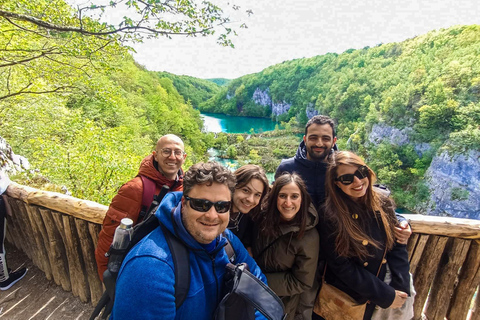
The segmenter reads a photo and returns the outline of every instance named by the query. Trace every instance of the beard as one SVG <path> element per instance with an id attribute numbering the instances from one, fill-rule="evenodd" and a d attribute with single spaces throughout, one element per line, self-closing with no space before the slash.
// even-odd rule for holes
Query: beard
<path id="1" fill-rule="evenodd" d="M 314 161 L 322 161 L 327 158 L 327 157 L 330 153 L 332 149 L 333 148 L 320 147 L 322 148 L 316 148 L 317 150 L 321 149 L 324 151 L 322 152 L 314 151 L 312 147 L 307 147 L 307 152 L 310 158 Z"/>

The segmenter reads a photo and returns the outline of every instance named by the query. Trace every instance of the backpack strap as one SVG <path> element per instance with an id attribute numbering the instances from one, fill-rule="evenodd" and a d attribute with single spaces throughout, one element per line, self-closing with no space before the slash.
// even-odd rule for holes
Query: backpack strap
<path id="1" fill-rule="evenodd" d="M 154 181 L 145 176 L 141 175 L 140 176 L 140 177 L 142 181 L 143 188 L 142 203 L 141 209 L 137 221 L 139 222 L 143 220 L 151 204 L 154 199 L 155 192 L 155 188 L 156 186 Z"/>
<path id="2" fill-rule="evenodd" d="M 187 249 L 185 245 L 176 237 L 164 226 L 160 223 L 161 228 L 167 241 L 172 257 L 174 265 L 175 279 L 175 304 L 177 309 L 182 305 L 186 298 L 189 290 L 190 282 L 190 271 L 189 254 Z"/>
<path id="3" fill-rule="evenodd" d="M 226 235 L 226 231 L 222 232 L 222 236 L 227 240 L 225 247 L 224 247 L 228 257 L 230 263 L 234 264 L 236 259 L 236 255 L 234 250 L 227 236 Z"/>

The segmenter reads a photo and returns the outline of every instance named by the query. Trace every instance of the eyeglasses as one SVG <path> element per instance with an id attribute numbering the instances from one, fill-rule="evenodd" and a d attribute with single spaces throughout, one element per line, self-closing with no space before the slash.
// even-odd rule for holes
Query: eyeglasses
<path id="1" fill-rule="evenodd" d="M 217 213 L 225 213 L 229 211 L 231 206 L 231 201 L 224 201 L 212 202 L 208 200 L 204 199 L 199 199 L 193 198 L 186 196 L 183 197 L 188 201 L 190 201 L 190 204 L 191 208 L 197 211 L 201 212 L 205 212 L 209 211 L 212 206 L 214 206 Z"/>
<path id="2" fill-rule="evenodd" d="M 361 179 L 368 177 L 368 172 L 369 170 L 367 166 L 361 166 L 352 174 L 345 174 L 336 178 L 335 177 L 335 181 L 340 181 L 343 185 L 348 185 L 354 182 L 354 178 L 355 176 Z"/>
<path id="3" fill-rule="evenodd" d="M 185 153 L 185 152 L 179 149 L 172 150 L 172 149 L 167 148 L 163 148 L 161 149 L 161 153 L 165 158 L 169 157 L 172 153 L 173 151 L 174 156 L 178 158 L 182 157 Z"/>

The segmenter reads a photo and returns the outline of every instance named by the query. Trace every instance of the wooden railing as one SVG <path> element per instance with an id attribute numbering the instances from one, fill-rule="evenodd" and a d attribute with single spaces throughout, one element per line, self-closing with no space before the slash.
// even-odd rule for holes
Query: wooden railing
<path id="1" fill-rule="evenodd" d="M 47 279 L 52 280 L 66 291 L 70 291 L 82 301 L 96 303 L 103 293 L 103 286 L 98 276 L 94 253 L 97 243 L 98 235 L 107 207 L 91 201 L 83 200 L 57 193 L 43 191 L 12 183 L 8 188 L 6 193 L 13 213 L 11 217 L 7 216 L 7 228 L 6 239 L 27 254 L 34 264 L 45 273 Z"/>
<path id="2" fill-rule="evenodd" d="M 82 200 L 61 194 L 42 191 L 13 183 L 7 190 L 8 200 L 13 210 L 13 216 L 7 218 L 7 240 L 26 253 L 36 266 L 44 272 L 47 279 L 52 280 L 66 291 L 70 291 L 84 302 L 90 301 L 95 305 L 102 293 L 102 285 L 97 275 L 94 251 L 101 226 L 107 207 L 90 201 Z M 407 247 L 410 259 L 410 266 L 417 294 L 415 301 L 415 319 L 421 319 L 423 313 L 429 320 L 444 319 L 454 320 L 461 319 L 480 319 L 480 312 L 476 306 L 480 304 L 480 294 L 473 300 L 480 281 L 480 221 L 473 220 L 404 214 L 411 224 L 413 232 Z"/>
<path id="3" fill-rule="evenodd" d="M 480 302 L 480 295 L 476 297 L 471 315 L 468 315 L 472 305 L 472 300 L 480 282 L 480 247 L 479 243 L 480 233 L 480 221 L 464 219 L 405 214 L 405 216 L 409 220 L 414 233 L 409 240 L 407 248 L 410 259 L 410 269 L 414 279 L 414 285 L 417 292 L 414 305 L 415 319 L 421 319 L 422 311 L 429 320 L 437 320 L 446 318 L 450 320 L 463 320 L 470 316 L 471 320 L 480 319 L 480 313 L 477 306 Z"/>

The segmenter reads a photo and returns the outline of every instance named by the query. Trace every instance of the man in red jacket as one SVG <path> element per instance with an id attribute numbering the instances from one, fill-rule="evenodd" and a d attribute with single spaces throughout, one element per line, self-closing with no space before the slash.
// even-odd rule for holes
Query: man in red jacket
<path id="1" fill-rule="evenodd" d="M 99 234 L 98 243 L 95 253 L 95 257 L 97 262 L 98 274 L 103 282 L 103 272 L 107 269 L 108 258 L 105 255 L 111 245 L 116 227 L 120 224 L 121 219 L 129 217 L 136 224 L 141 210 L 144 190 L 144 185 L 140 176 L 144 176 L 154 182 L 155 186 L 155 194 L 158 194 L 162 187 L 166 185 L 170 187 L 170 191 L 183 191 L 183 172 L 181 167 L 186 157 L 183 141 L 177 136 L 172 134 L 168 134 L 163 136 L 158 140 L 155 151 L 150 155 L 143 159 L 137 176 L 122 186 L 112 200 L 103 222 L 103 227 Z"/>

